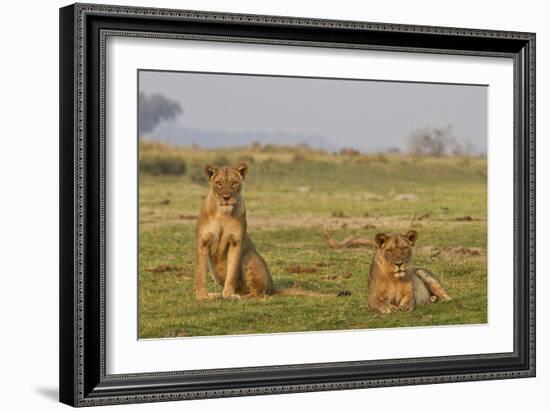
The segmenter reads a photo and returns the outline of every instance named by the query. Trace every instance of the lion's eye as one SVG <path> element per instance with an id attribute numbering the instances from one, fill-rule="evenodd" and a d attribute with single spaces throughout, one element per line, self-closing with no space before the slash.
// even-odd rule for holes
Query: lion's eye
<path id="1" fill-rule="evenodd" d="M 232 185 L 233 188 L 236 188 L 238 185 L 237 181 L 236 183 L 235 181 Z"/>
<path id="2" fill-rule="evenodd" d="M 219 187 L 223 186 L 222 185 L 221 182 L 217 181 L 219 182 L 216 182 L 216 186 Z"/>

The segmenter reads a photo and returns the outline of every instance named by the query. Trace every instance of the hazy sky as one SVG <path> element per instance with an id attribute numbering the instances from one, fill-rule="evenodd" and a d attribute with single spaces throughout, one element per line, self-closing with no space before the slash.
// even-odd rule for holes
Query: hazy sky
<path id="1" fill-rule="evenodd" d="M 365 151 L 379 151 L 394 147 L 405 148 L 408 134 L 419 127 L 452 125 L 454 134 L 459 140 L 468 139 L 473 143 L 476 152 L 486 152 L 487 120 L 487 86 L 461 85 L 321 79 L 194 73 L 140 71 L 139 91 L 148 94 L 160 94 L 181 104 L 184 113 L 172 121 L 157 126 L 157 134 L 180 133 L 185 129 L 198 129 L 210 135 L 219 135 L 219 146 L 231 144 L 223 137 L 229 134 L 248 134 L 261 133 L 272 135 L 279 133 L 295 135 L 297 140 L 302 135 L 315 139 L 319 135 L 330 145 L 352 147 Z"/>

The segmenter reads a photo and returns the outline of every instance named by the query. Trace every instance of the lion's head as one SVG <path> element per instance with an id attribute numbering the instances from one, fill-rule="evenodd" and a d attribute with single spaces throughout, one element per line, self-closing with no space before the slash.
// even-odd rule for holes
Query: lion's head
<path id="1" fill-rule="evenodd" d="M 246 163 L 242 163 L 235 167 L 227 166 L 218 167 L 219 168 L 208 165 L 205 168 L 205 172 L 208 177 L 212 193 L 214 194 L 220 207 L 232 207 L 238 202 L 238 198 L 240 194 L 245 177 L 248 171 L 248 166 Z"/>
<path id="2" fill-rule="evenodd" d="M 384 233 L 378 233 L 375 237 L 375 242 L 377 249 L 377 257 L 380 264 L 384 265 L 386 269 L 393 274 L 395 278 L 401 278 L 405 276 L 411 260 L 413 247 L 418 237 L 418 232 L 414 230 L 410 230 L 404 235 L 399 234 L 393 235 L 388 235 Z"/>

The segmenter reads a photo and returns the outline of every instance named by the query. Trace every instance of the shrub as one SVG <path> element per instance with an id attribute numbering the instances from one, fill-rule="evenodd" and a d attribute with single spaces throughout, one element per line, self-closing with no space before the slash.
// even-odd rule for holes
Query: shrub
<path id="1" fill-rule="evenodd" d="M 245 154 L 241 155 L 237 158 L 238 162 L 244 162 L 249 164 L 254 163 L 255 160 L 253 156 L 248 154 Z"/>
<path id="2" fill-rule="evenodd" d="M 153 175 L 184 175 L 187 168 L 186 162 L 181 158 L 173 156 L 154 156 L 150 157 L 148 156 L 140 159 L 139 166 L 140 172 L 141 172 Z"/>
<path id="3" fill-rule="evenodd" d="M 369 165 L 371 164 L 373 160 L 371 156 L 367 155 L 361 155 L 354 158 L 356 159 L 352 160 L 357 164 L 365 165 Z"/>
<path id="4" fill-rule="evenodd" d="M 462 157 L 457 161 L 457 165 L 461 167 L 467 167 L 471 165 L 472 163 L 472 161 L 470 157 Z"/>
<path id="5" fill-rule="evenodd" d="M 201 167 L 193 167 L 190 172 L 190 178 L 193 183 L 200 185 L 207 185 L 208 183 L 208 179 L 203 168 Z"/>
<path id="6" fill-rule="evenodd" d="M 453 133 L 453 128 L 451 124 L 444 127 L 426 127 L 415 130 L 409 135 L 408 140 L 409 146 L 408 148 L 409 154 L 440 157 L 445 155 L 460 156 L 470 155 L 475 149 L 475 145 L 468 139 L 457 139 Z"/>
<path id="7" fill-rule="evenodd" d="M 259 146 L 259 151 L 268 153 L 277 152 L 281 150 L 276 146 L 271 144 L 266 144 L 260 147 Z"/>
<path id="8" fill-rule="evenodd" d="M 359 150 L 352 148 L 342 148 L 339 153 L 343 156 L 348 156 L 353 157 L 358 156 L 361 154 Z"/>
<path id="9" fill-rule="evenodd" d="M 219 167 L 231 165 L 231 163 L 229 159 L 225 156 L 221 155 L 216 157 L 215 157 L 212 162 L 212 165 Z"/>

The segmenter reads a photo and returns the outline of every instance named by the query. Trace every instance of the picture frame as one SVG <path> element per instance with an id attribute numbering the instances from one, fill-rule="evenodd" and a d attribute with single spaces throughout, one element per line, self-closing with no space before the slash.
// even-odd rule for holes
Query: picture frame
<path id="1" fill-rule="evenodd" d="M 85 4 L 75 4 L 60 8 L 60 401 L 73 406 L 84 406 L 346 389 L 529 377 L 535 377 L 535 34 L 531 33 L 300 18 Z M 312 47 L 345 50 L 368 50 L 382 52 L 509 59 L 513 65 L 513 222 L 513 289 L 513 351 L 502 352 L 392 359 L 382 358 L 366 360 L 358 358 L 352 361 L 280 364 L 265 366 L 174 370 L 168 371 L 109 374 L 106 369 L 107 344 L 106 261 L 109 257 L 105 242 L 109 219 L 106 213 L 106 157 L 106 93 L 110 85 L 106 66 L 106 39 L 110 37 L 210 41 L 234 44 L 266 44 L 291 47 Z"/>

